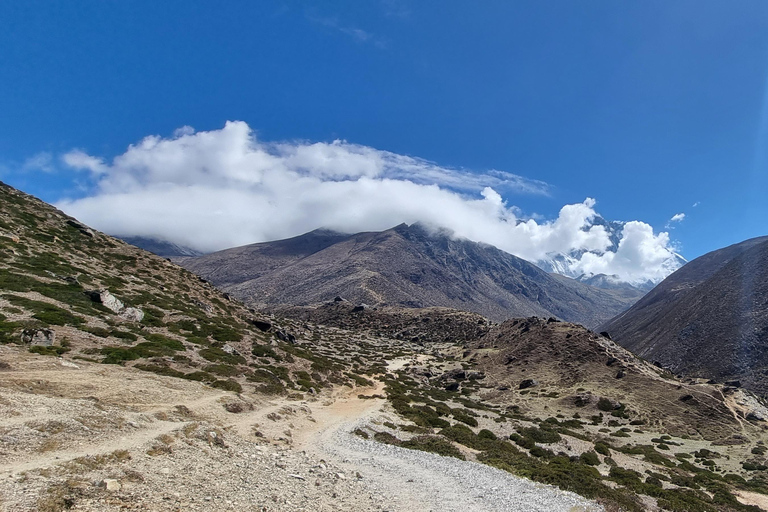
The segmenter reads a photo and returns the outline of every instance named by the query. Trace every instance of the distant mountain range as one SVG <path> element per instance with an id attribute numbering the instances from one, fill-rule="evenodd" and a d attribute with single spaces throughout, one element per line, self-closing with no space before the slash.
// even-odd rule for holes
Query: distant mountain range
<path id="1" fill-rule="evenodd" d="M 349 235 L 326 230 L 318 230 L 290 239 L 249 245 L 192 258 L 178 258 L 179 263 L 236 297 L 254 306 L 305 305 L 327 301 L 339 296 L 356 303 L 418 307 L 441 306 L 476 312 L 495 320 L 524 316 L 556 317 L 594 327 L 626 308 L 641 296 L 641 292 L 624 289 L 601 289 L 561 276 L 551 275 L 532 264 L 489 245 L 453 238 L 446 233 L 434 232 L 416 224 L 410 226 L 403 224 L 385 231 L 360 233 Z"/>
<path id="2" fill-rule="evenodd" d="M 768 237 L 760 237 L 711 252 L 690 262 L 664 280 L 631 308 L 598 328 L 607 331 L 615 341 L 642 357 L 662 364 L 677 372 L 697 375 L 718 380 L 739 380 L 746 388 L 768 395 Z"/>

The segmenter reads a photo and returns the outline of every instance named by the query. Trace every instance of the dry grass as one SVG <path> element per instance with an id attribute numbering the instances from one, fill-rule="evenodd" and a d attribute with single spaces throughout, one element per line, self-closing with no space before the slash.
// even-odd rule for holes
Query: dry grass
<path id="1" fill-rule="evenodd" d="M 51 434 L 59 434 L 67 429 L 67 425 L 61 421 L 53 420 L 42 424 L 28 424 L 29 427 L 39 432 Z"/>
<path id="2" fill-rule="evenodd" d="M 80 457 L 72 460 L 65 465 L 66 470 L 70 473 L 78 474 L 101 469 L 111 464 L 126 462 L 132 458 L 128 450 L 117 450 L 112 453 Z"/>
<path id="3" fill-rule="evenodd" d="M 42 453 L 54 451 L 58 450 L 63 444 L 61 440 L 52 438 L 48 438 L 43 440 L 37 448 L 36 452 Z"/>

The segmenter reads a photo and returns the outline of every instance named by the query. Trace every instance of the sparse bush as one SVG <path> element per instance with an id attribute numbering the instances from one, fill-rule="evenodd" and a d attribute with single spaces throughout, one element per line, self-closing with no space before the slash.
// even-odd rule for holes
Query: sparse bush
<path id="1" fill-rule="evenodd" d="M 581 454 L 579 458 L 581 462 L 588 465 L 593 466 L 599 465 L 600 461 L 598 455 L 593 451 L 589 451 Z"/>
<path id="2" fill-rule="evenodd" d="M 239 383 L 235 381 L 230 379 L 231 380 L 217 380 L 211 383 L 210 385 L 215 388 L 221 389 L 238 393 L 242 393 L 242 387 Z"/>

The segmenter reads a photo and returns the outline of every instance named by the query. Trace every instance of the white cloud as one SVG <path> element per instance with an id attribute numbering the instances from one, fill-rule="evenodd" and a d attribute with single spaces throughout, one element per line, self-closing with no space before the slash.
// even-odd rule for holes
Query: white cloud
<path id="1" fill-rule="evenodd" d="M 674 215 L 673 215 L 669 221 L 670 222 L 680 222 L 685 219 L 686 216 L 685 213 L 678 213 Z"/>
<path id="2" fill-rule="evenodd" d="M 507 204 L 499 192 L 548 194 L 548 184 L 497 170 L 481 174 L 443 167 L 428 161 L 340 141 L 328 143 L 290 142 L 268 143 L 259 141 L 245 122 L 227 122 L 223 129 L 196 133 L 189 127 L 176 131 L 173 138 L 147 137 L 108 163 L 76 149 L 62 157 L 69 167 L 92 170 L 97 185 L 93 196 L 59 202 L 59 208 L 101 230 L 118 235 L 154 236 L 205 251 L 294 236 L 322 227 L 348 232 L 386 229 L 400 223 L 418 222 L 448 228 L 457 236 L 487 243 L 534 262 L 553 254 L 583 253 L 576 262 L 584 272 L 616 274 L 628 280 L 660 279 L 671 271 L 667 262 L 674 256 L 666 233 L 655 235 L 650 226 L 641 222 L 627 222 L 618 250 L 608 253 L 611 243 L 604 226 L 590 224 L 597 214 L 594 199 L 563 206 L 556 219 L 544 221 L 522 216 L 518 208 Z"/>
<path id="3" fill-rule="evenodd" d="M 680 260 L 676 257 L 667 232 L 654 234 L 652 227 L 644 222 L 636 221 L 630 221 L 625 224 L 622 231 L 621 239 L 616 250 L 598 254 L 589 252 L 584 254 L 574 268 L 588 274 L 599 274 L 618 275 L 622 280 L 634 283 L 641 283 L 648 280 L 658 282 L 677 269 L 680 265 Z"/>
<path id="4" fill-rule="evenodd" d="M 693 208 L 697 207 L 701 204 L 700 201 L 696 201 L 692 206 Z"/>
<path id="5" fill-rule="evenodd" d="M 67 153 L 62 156 L 62 161 L 68 166 L 77 170 L 87 170 L 96 175 L 106 173 L 108 169 L 103 160 L 89 155 L 82 150 L 76 149 Z"/>
<path id="6" fill-rule="evenodd" d="M 53 155 L 48 152 L 40 152 L 27 159 L 22 165 L 22 171 L 42 171 L 48 173 L 54 172 L 55 168 L 53 164 Z"/>

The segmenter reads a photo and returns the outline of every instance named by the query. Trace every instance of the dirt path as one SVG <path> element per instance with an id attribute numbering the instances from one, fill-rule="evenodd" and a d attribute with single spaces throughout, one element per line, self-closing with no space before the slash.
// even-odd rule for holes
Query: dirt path
<path id="1" fill-rule="evenodd" d="M 109 440 L 68 449 L 52 451 L 43 455 L 11 463 L 0 465 L 0 475 L 11 473 L 20 473 L 37 469 L 65 463 L 81 457 L 107 454 L 119 450 L 133 450 L 150 442 L 157 437 L 179 429 L 188 423 L 158 421 L 153 425 L 138 431 L 133 434 Z"/>

